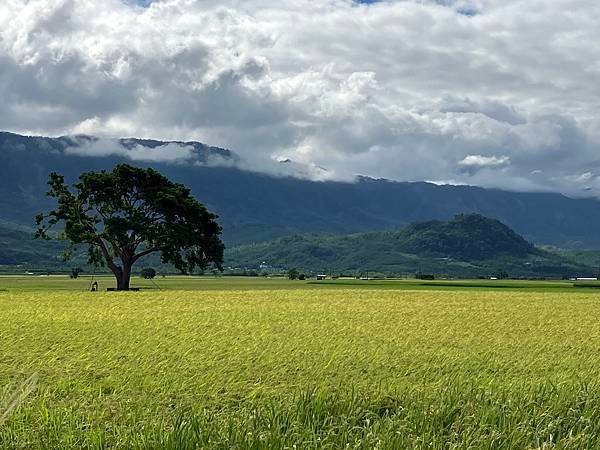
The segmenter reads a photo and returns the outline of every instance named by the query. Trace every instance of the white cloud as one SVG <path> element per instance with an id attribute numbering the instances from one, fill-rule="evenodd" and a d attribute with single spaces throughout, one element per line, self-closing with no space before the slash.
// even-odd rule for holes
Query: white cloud
<path id="1" fill-rule="evenodd" d="M 76 136 L 72 146 L 65 148 L 64 153 L 92 157 L 119 156 L 124 157 L 133 161 L 164 162 L 170 163 L 188 161 L 195 159 L 194 150 L 193 146 L 174 143 L 170 143 L 154 147 L 147 147 L 135 143 L 131 143 L 126 147 L 116 139 L 78 139 Z"/>
<path id="2" fill-rule="evenodd" d="M 386 1 L 367 6 L 348 0 L 224 0 L 157 0 L 147 9 L 119 0 L 4 0 L 0 5 L 0 130 L 55 135 L 73 133 L 97 134 L 106 139 L 129 136 L 176 140 L 196 140 L 236 150 L 246 168 L 318 178 L 351 179 L 356 173 L 402 180 L 445 180 L 513 189 L 556 190 L 571 194 L 600 194 L 596 179 L 578 181 L 573 174 L 598 173 L 600 140 L 596 86 L 600 68 L 600 30 L 595 19 L 600 13 L 600 3 L 590 0 L 408 0 Z M 189 149 L 178 146 L 159 152 L 141 148 L 127 153 L 129 158 L 186 160 Z M 292 160 L 293 164 L 278 164 L 276 157 Z"/>
<path id="3" fill-rule="evenodd" d="M 494 156 L 468 155 L 457 164 L 467 167 L 503 167 L 510 164 L 510 158 L 507 156 L 502 156 L 498 157 Z"/>

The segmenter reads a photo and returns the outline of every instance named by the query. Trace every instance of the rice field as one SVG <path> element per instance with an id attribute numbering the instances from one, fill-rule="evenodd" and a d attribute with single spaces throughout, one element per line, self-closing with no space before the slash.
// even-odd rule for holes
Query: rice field
<path id="1" fill-rule="evenodd" d="M 113 293 L 11 289 L 0 293 L 0 449 L 75 448 L 254 448 L 382 448 L 464 449 L 469 448 L 600 448 L 600 299 L 596 291 L 466 290 L 344 288 L 326 289 L 281 287 L 277 289 L 160 291 Z"/>

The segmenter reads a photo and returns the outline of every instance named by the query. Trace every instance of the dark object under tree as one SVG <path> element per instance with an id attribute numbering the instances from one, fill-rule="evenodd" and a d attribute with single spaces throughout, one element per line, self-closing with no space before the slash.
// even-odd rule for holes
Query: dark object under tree
<path id="1" fill-rule="evenodd" d="M 142 278 L 147 279 L 153 279 L 155 278 L 157 273 L 155 269 L 151 267 L 145 267 L 141 270 L 140 274 Z"/>
<path id="2" fill-rule="evenodd" d="M 135 168 L 126 164 L 117 165 L 111 172 L 88 172 L 80 175 L 79 182 L 70 187 L 62 175 L 55 173 L 50 174 L 48 196 L 57 199 L 58 207 L 47 214 L 39 214 L 36 218 L 38 229 L 35 237 L 50 239 L 48 232 L 55 224 L 64 223 L 64 229 L 59 236 L 72 244 L 65 256 L 70 257 L 77 245 L 88 245 L 88 263 L 98 266 L 107 265 L 117 279 L 117 290 L 129 290 L 132 266 L 142 257 L 155 252 L 160 252 L 162 262 L 172 264 L 183 273 L 191 273 L 195 268 L 204 269 L 212 264 L 222 271 L 224 245 L 220 239 L 221 228 L 212 214 L 192 196 L 190 190 L 183 185 L 172 182 L 155 170 Z"/>

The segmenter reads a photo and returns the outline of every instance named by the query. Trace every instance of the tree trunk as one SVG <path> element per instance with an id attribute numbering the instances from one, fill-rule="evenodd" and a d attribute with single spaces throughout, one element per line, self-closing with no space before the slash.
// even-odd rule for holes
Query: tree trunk
<path id="1" fill-rule="evenodd" d="M 131 264 L 123 264 L 123 268 L 118 266 L 112 269 L 114 275 L 116 279 L 116 291 L 128 291 L 130 287 L 131 270 L 132 266 Z"/>
<path id="2" fill-rule="evenodd" d="M 117 291 L 128 291 L 130 287 L 131 269 L 132 268 L 130 264 L 124 264 L 122 269 L 117 277 Z"/>

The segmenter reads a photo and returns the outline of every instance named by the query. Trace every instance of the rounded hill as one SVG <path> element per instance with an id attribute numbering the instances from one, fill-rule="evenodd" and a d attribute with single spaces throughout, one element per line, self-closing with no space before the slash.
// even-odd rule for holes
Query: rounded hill
<path id="1" fill-rule="evenodd" d="M 478 214 L 459 214 L 449 221 L 431 221 L 412 224 L 401 230 L 395 236 L 398 248 L 407 253 L 436 257 L 448 257 L 460 260 L 487 260 L 501 256 L 507 256 L 523 258 L 540 252 L 534 246 L 507 226 L 497 220 L 485 217 Z"/>

